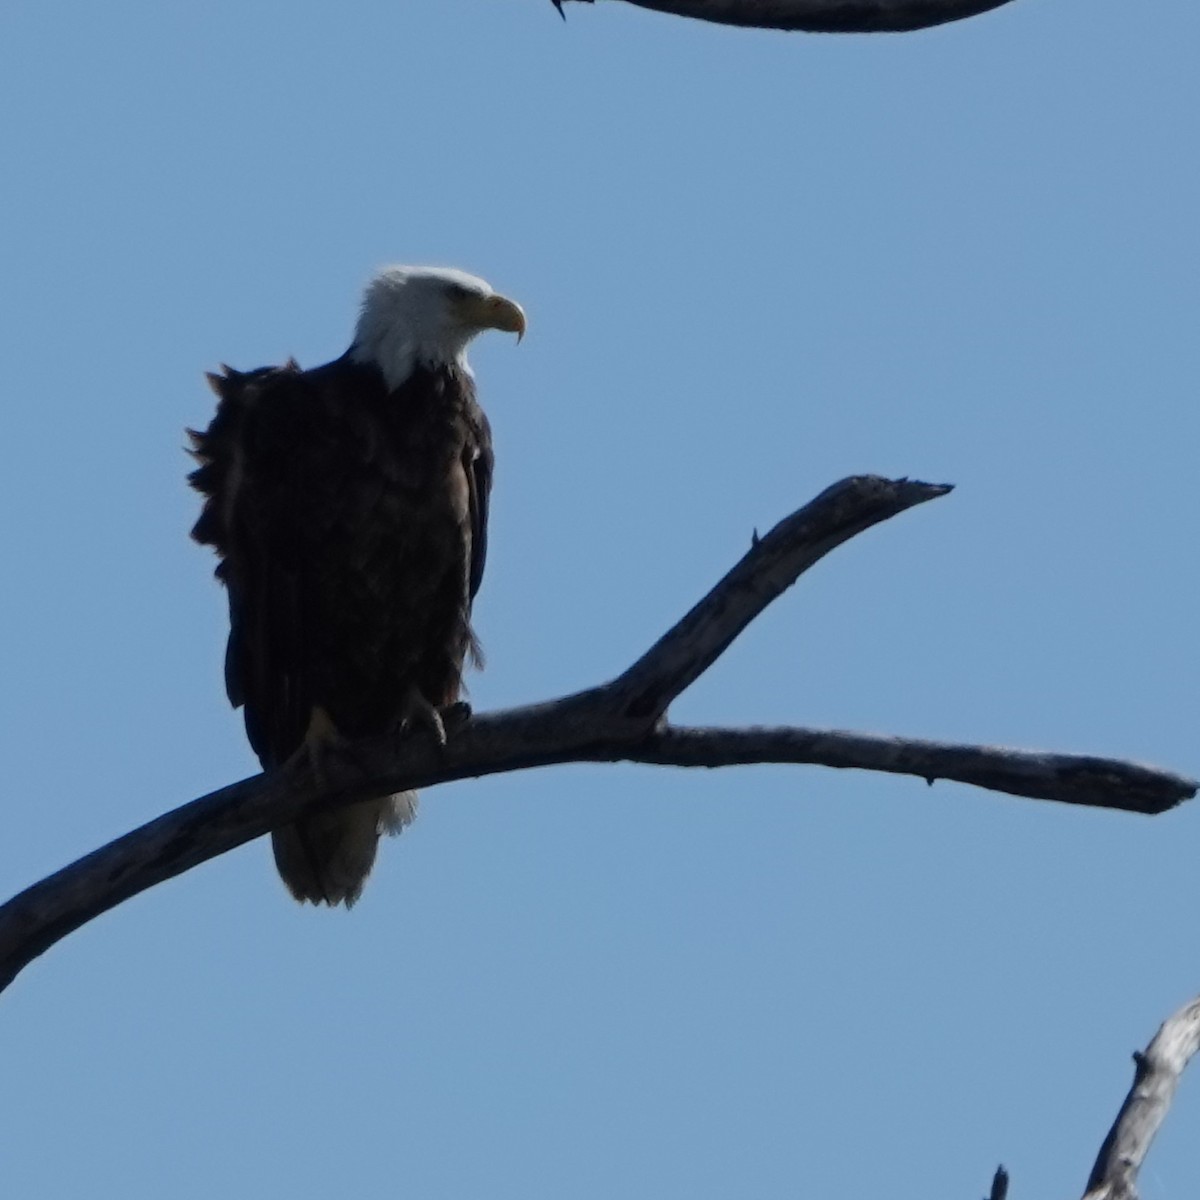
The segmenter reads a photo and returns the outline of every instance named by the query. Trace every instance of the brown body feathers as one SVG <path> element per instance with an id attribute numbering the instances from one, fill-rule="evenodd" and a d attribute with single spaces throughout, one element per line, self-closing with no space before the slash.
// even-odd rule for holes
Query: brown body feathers
<path id="1" fill-rule="evenodd" d="M 225 674 L 230 702 L 243 706 L 248 737 L 265 769 L 281 765 L 317 737 L 353 739 L 396 731 L 420 704 L 443 707 L 459 698 L 465 658 L 476 648 L 469 617 L 484 567 L 492 456 L 487 420 L 477 404 L 471 374 L 457 366 L 418 367 L 390 392 L 378 367 L 346 357 L 307 372 L 295 365 L 209 376 L 220 402 L 208 430 L 192 434 L 198 466 L 189 479 L 206 499 L 192 536 L 220 554 L 217 574 L 228 590 L 230 625 Z M 294 896 L 305 901 L 352 904 L 369 872 L 379 834 L 411 820 L 413 798 L 406 795 L 314 817 L 273 835 L 278 866 Z"/>

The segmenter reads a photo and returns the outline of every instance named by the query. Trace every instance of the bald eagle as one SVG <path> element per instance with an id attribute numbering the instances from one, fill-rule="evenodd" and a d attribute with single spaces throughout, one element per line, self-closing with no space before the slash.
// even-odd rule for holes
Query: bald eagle
<path id="1" fill-rule="evenodd" d="M 230 620 L 224 679 L 231 704 L 243 707 L 248 740 L 266 770 L 277 767 L 303 752 L 316 767 L 332 745 L 424 724 L 444 738 L 438 710 L 459 699 L 465 659 L 480 659 L 469 617 L 484 569 L 493 456 L 488 422 L 478 403 L 465 349 L 475 335 L 488 328 L 524 334 L 523 309 L 478 278 L 449 268 L 388 267 L 367 285 L 352 345 L 339 359 L 306 371 L 295 362 L 243 372 L 226 367 L 207 378 L 219 398 L 215 416 L 205 432 L 189 431 L 198 467 L 188 478 L 205 499 L 192 536 L 218 552 L 217 577 L 227 588 Z M 357 899 L 373 864 L 381 833 L 399 831 L 415 816 L 415 794 L 403 793 L 306 818 L 272 834 L 275 861 L 285 884 L 298 901 L 350 906 Z"/>

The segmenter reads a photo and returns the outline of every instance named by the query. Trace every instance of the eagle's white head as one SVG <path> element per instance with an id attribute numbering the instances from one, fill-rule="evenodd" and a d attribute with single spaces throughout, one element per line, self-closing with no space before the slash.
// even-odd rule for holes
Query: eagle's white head
<path id="1" fill-rule="evenodd" d="M 497 293 L 482 279 L 452 268 L 392 266 L 381 269 L 366 287 L 350 355 L 355 361 L 375 363 L 381 370 L 390 390 L 405 382 L 416 366 L 456 365 L 468 371 L 465 355 L 467 344 L 481 331 L 491 328 L 517 333 L 518 341 L 525 331 L 525 316 L 519 304 Z"/>

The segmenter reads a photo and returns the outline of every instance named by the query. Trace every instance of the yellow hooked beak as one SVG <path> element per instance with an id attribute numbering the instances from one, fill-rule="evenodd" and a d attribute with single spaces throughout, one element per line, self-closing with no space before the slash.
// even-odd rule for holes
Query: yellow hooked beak
<path id="1" fill-rule="evenodd" d="M 518 344 L 526 332 L 526 320 L 523 309 L 514 301 L 497 293 L 486 297 L 472 297 L 469 302 L 471 322 L 481 329 L 489 328 L 517 334 Z"/>

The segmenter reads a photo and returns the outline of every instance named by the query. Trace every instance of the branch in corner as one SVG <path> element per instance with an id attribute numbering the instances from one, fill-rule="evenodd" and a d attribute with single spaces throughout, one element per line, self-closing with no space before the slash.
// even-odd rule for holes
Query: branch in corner
<path id="1" fill-rule="evenodd" d="M 167 813 L 26 889 L 0 907 L 0 990 L 26 965 L 63 937 L 124 900 L 292 821 L 310 810 L 440 783 L 567 762 L 635 762 L 694 767 L 732 766 L 758 762 L 800 763 L 914 775 L 927 780 L 948 779 L 1017 795 L 1143 813 L 1161 813 L 1195 794 L 1194 780 L 1117 760 L 1027 752 L 798 728 L 686 729 L 666 724 L 667 706 L 718 659 L 746 626 L 825 554 L 872 526 L 950 491 L 947 486 L 861 475 L 835 484 L 760 538 L 716 586 L 632 666 L 613 681 L 548 703 L 472 717 L 453 731 L 448 746 L 439 750 L 428 737 L 387 737 L 355 745 L 347 760 L 327 763 L 320 784 L 302 766 L 244 780 Z"/>
<path id="2" fill-rule="evenodd" d="M 1011 0 L 625 0 L 642 8 L 726 25 L 788 31 L 832 33 L 906 32 L 969 18 L 1002 6 Z M 550 0 L 565 21 L 564 0 Z M 595 0 L 575 0 L 591 4 Z"/>
<path id="3" fill-rule="evenodd" d="M 1165 1021 L 1145 1050 L 1134 1054 L 1135 1072 L 1134 1081 L 1118 1115 L 1103 1144 L 1088 1181 L 1084 1200 L 1137 1200 L 1136 1179 L 1141 1166 L 1173 1099 L 1183 1071 L 1200 1048 L 1200 997 L 1196 997 Z"/>

